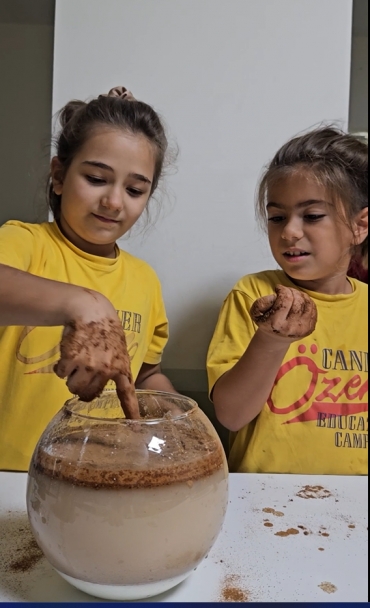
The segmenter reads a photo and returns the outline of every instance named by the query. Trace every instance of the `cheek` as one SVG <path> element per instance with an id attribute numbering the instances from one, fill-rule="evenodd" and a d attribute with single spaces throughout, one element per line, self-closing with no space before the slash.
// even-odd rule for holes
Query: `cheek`
<path id="1" fill-rule="evenodd" d="M 144 199 L 139 202 L 138 201 L 130 203 L 130 213 L 131 217 L 137 218 L 141 216 L 141 215 L 145 210 L 147 208 L 149 197 L 146 199 Z"/>
<path id="2" fill-rule="evenodd" d="M 269 224 L 268 226 L 267 233 L 268 239 L 270 243 L 271 244 L 276 243 L 280 236 L 280 232 L 277 228 L 276 226 Z"/>
<path id="3" fill-rule="evenodd" d="M 88 206 L 91 199 L 91 194 L 88 187 L 84 184 L 79 183 L 75 183 L 69 187 L 68 186 L 63 190 L 62 197 L 62 204 L 72 212 L 78 208 L 83 208 L 84 206 Z"/>

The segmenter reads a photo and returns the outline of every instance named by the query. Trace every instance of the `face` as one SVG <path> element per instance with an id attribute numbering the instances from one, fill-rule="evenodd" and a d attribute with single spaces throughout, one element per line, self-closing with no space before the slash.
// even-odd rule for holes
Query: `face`
<path id="1" fill-rule="evenodd" d="M 298 172 L 280 180 L 269 188 L 267 208 L 268 218 L 268 235 L 273 256 L 282 269 L 299 285 L 308 289 L 332 292 L 346 292 L 347 281 L 346 276 L 351 254 L 351 247 L 354 243 L 353 232 L 340 217 L 326 189 L 307 173 Z"/>
<path id="2" fill-rule="evenodd" d="M 155 165 L 155 159 L 153 149 L 145 136 L 129 134 L 121 130 L 109 130 L 101 127 L 90 137 L 76 155 L 65 175 L 58 159 L 54 157 L 51 168 L 54 192 L 61 195 L 61 206 L 60 225 L 67 238 L 78 247 L 86 252 L 113 258 L 116 240 L 125 234 L 136 222 L 146 207 L 150 195 Z"/>

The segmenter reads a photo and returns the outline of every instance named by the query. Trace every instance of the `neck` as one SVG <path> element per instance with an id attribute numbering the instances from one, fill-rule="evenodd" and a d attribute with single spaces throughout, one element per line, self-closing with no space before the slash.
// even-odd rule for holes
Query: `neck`
<path id="1" fill-rule="evenodd" d="M 115 242 L 102 245 L 91 243 L 86 241 L 77 234 L 74 231 L 65 221 L 64 218 L 60 218 L 57 222 L 59 228 L 64 236 L 75 246 L 82 251 L 89 254 L 112 259 L 116 258 L 116 244 Z"/>
<path id="2" fill-rule="evenodd" d="M 290 280 L 297 286 L 310 291 L 331 295 L 348 294 L 353 292 L 352 286 L 345 272 L 328 277 L 312 280 L 303 280 L 295 279 L 287 275 Z"/>

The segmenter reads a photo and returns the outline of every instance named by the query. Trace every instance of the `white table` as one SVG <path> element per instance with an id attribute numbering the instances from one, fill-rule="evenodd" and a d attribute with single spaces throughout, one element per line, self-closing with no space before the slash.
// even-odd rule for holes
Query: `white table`
<path id="1" fill-rule="evenodd" d="M 368 486 L 366 477 L 304 476 L 287 475 L 231 474 L 230 480 L 229 506 L 222 531 L 208 556 L 191 576 L 177 587 L 146 602 L 184 602 L 233 601 L 247 599 L 251 602 L 291 602 L 304 601 L 323 602 L 367 602 L 368 537 L 367 522 Z M 0 472 L 0 601 L 21 602 L 96 602 L 103 601 L 84 594 L 72 587 L 57 574 L 43 557 L 31 569 L 18 573 L 9 568 L 10 563 L 23 558 L 25 542 L 31 541 L 25 505 L 26 474 Z M 296 496 L 304 486 L 322 486 L 323 490 L 312 494 L 314 498 Z"/>

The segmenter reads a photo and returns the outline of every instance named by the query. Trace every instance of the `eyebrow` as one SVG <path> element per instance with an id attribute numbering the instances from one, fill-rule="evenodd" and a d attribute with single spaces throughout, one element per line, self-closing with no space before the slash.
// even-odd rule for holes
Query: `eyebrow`
<path id="1" fill-rule="evenodd" d="M 299 208 L 306 207 L 314 205 L 327 205 L 328 203 L 327 201 L 319 199 L 311 199 L 309 200 L 303 201 L 296 204 L 295 207 Z M 284 209 L 286 207 L 282 204 L 280 204 L 272 201 L 267 204 L 267 209 L 274 208 L 280 209 Z"/>
<path id="2" fill-rule="evenodd" d="M 114 173 L 114 169 L 110 166 L 106 164 L 99 161 L 84 161 L 83 160 L 82 165 L 87 165 L 103 169 L 103 170 L 107 170 Z M 129 176 L 130 177 L 139 181 L 141 181 L 150 184 L 152 183 L 150 179 L 143 175 L 138 173 L 130 173 Z"/>

